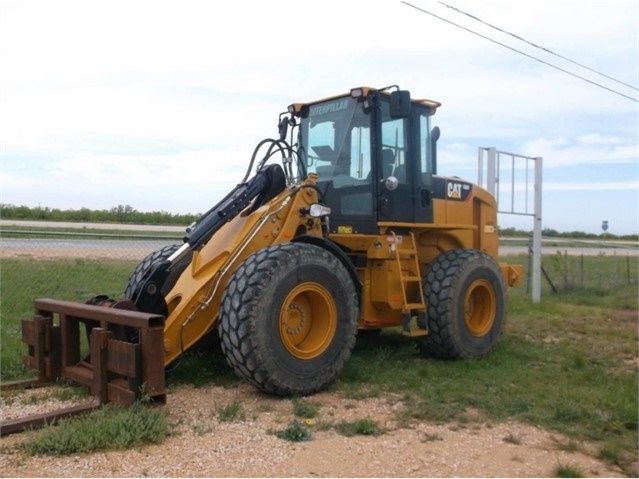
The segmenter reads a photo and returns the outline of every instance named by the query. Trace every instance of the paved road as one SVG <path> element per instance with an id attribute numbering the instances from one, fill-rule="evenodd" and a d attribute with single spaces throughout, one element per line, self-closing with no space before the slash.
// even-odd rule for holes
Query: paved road
<path id="1" fill-rule="evenodd" d="M 138 240 L 86 239 L 55 239 L 38 237 L 39 238 L 0 238 L 0 258 L 69 258 L 102 259 L 141 260 L 148 254 L 170 244 L 180 244 L 180 242 L 169 239 L 164 240 L 142 239 Z"/>
<path id="2" fill-rule="evenodd" d="M 141 259 L 147 254 L 171 242 L 170 240 L 156 240 L 105 239 L 93 240 L 55 239 L 41 237 L 32 239 L 0 239 L 0 257 L 23 256 L 50 257 L 120 257 Z M 639 243 L 630 241 L 575 240 L 560 238 L 551 238 L 543 241 L 553 246 L 542 246 L 542 255 L 554 255 L 558 252 L 574 255 L 606 255 L 639 256 Z M 115 229 L 122 231 L 174 232 L 178 238 L 185 232 L 186 226 L 133 225 L 129 224 L 59 222 L 39 221 L 0 220 L 0 228 L 9 229 L 13 226 L 32 227 L 44 227 L 87 230 L 92 229 L 108 230 Z M 503 238 L 501 242 L 500 254 L 505 255 L 526 254 L 528 246 L 512 245 L 508 243 L 523 240 L 514 238 Z M 574 246 L 576 242 L 584 246 Z M 563 243 L 571 245 L 563 247 Z"/>

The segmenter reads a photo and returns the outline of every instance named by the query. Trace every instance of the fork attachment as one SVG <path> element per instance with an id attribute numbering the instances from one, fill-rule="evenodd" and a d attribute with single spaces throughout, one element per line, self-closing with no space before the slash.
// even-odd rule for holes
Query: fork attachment
<path id="1" fill-rule="evenodd" d="M 97 296 L 87 304 L 49 299 L 38 299 L 34 302 L 35 314 L 33 320 L 22 320 L 22 338 L 28 347 L 28 353 L 24 358 L 24 364 L 29 368 L 37 371 L 38 382 L 64 378 L 89 387 L 93 395 L 101 405 L 110 402 L 127 407 L 142 398 L 155 403 L 166 404 L 164 369 L 164 316 L 138 312 L 130 301 L 109 301 Z M 88 353 L 82 358 L 81 324 L 85 329 L 88 342 Z"/>

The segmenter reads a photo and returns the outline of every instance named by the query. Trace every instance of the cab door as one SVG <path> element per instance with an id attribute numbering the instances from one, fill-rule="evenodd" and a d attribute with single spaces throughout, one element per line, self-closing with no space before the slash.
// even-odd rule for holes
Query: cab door
<path id="1" fill-rule="evenodd" d="M 380 130 L 378 134 L 377 149 L 377 201 L 378 221 L 414 222 L 413 184 L 410 166 L 410 151 L 409 132 L 410 118 L 391 118 L 389 112 L 389 104 L 383 100 L 377 113 L 381 115 Z"/>
<path id="2" fill-rule="evenodd" d="M 382 101 L 378 113 L 380 117 L 380 128 L 377 135 L 377 203 L 378 221 L 416 223 L 432 223 L 433 219 L 432 190 L 433 192 L 432 176 L 434 172 L 434 146 L 430 140 L 430 117 L 433 111 L 419 105 L 412 105 L 411 115 L 406 118 L 390 118 L 388 103 Z"/>

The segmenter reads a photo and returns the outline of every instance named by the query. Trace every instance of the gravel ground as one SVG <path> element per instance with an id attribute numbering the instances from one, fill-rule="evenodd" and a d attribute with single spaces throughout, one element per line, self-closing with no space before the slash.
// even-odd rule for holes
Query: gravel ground
<path id="1" fill-rule="evenodd" d="M 346 399 L 340 393 L 324 392 L 307 399 L 320 405 L 318 416 L 308 422 L 313 436 L 310 442 L 291 443 L 277 438 L 272 432 L 284 430 L 295 419 L 291 400 L 263 395 L 247 384 L 232 388 L 180 386 L 169 392 L 165 410 L 172 433 L 164 443 L 126 451 L 111 451 L 65 457 L 27 457 L 17 447 L 25 438 L 27 433 L 13 435 L 0 439 L 0 477 L 352 477 L 553 477 L 558 465 L 577 467 L 587 477 L 625 477 L 620 471 L 594 458 L 595 445 L 580 444 L 577 451 L 563 451 L 559 445 L 570 443 L 567 438 L 531 426 L 518 423 L 493 423 L 470 410 L 466 422 L 441 424 L 414 422 L 407 426 L 395 422 L 404 407 L 399 398 L 391 396 L 361 400 Z M 51 389 L 40 389 L 4 398 L 1 405 L 3 420 L 62 406 L 50 399 Z M 371 418 L 387 431 L 382 435 L 345 437 L 325 425 L 358 420 Z M 218 410 L 236 401 L 241 404 L 242 418 L 227 422 L 218 420 Z"/>

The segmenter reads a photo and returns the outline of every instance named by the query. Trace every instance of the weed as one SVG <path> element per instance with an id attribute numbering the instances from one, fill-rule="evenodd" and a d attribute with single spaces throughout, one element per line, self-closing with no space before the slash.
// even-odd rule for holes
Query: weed
<path id="1" fill-rule="evenodd" d="M 25 451 L 30 455 L 68 455 L 86 453 L 101 450 L 121 450 L 151 443 L 155 444 L 163 442 L 167 434 L 168 427 L 164 413 L 160 409 L 147 407 L 138 403 L 128 408 L 106 406 L 81 417 L 63 421 L 56 426 L 49 426 L 40 431 L 32 432 L 24 444 Z"/>
<path id="2" fill-rule="evenodd" d="M 292 400 L 293 408 L 293 412 L 295 417 L 302 418 L 311 419 L 316 417 L 319 412 L 320 406 L 319 404 L 300 398 L 294 397 Z"/>
<path id="3" fill-rule="evenodd" d="M 242 406 L 239 401 L 233 401 L 233 402 L 223 407 L 218 411 L 217 416 L 219 421 L 224 422 L 241 421 L 245 419 L 245 414 Z"/>
<path id="4" fill-rule="evenodd" d="M 370 419 L 361 419 L 353 422 L 342 422 L 335 425 L 335 428 L 338 433 L 344 436 L 350 437 L 356 435 L 377 436 L 383 434 L 383 429 L 374 421 Z"/>
<path id="5" fill-rule="evenodd" d="M 560 464 L 555 467 L 554 472 L 554 476 L 560 478 L 581 478 L 586 477 L 584 473 L 577 467 L 570 465 Z"/>
<path id="6" fill-rule="evenodd" d="M 295 419 L 288 427 L 283 430 L 275 432 L 275 435 L 280 439 L 292 442 L 303 442 L 312 440 L 312 435 L 308 428 L 301 423 Z"/>

